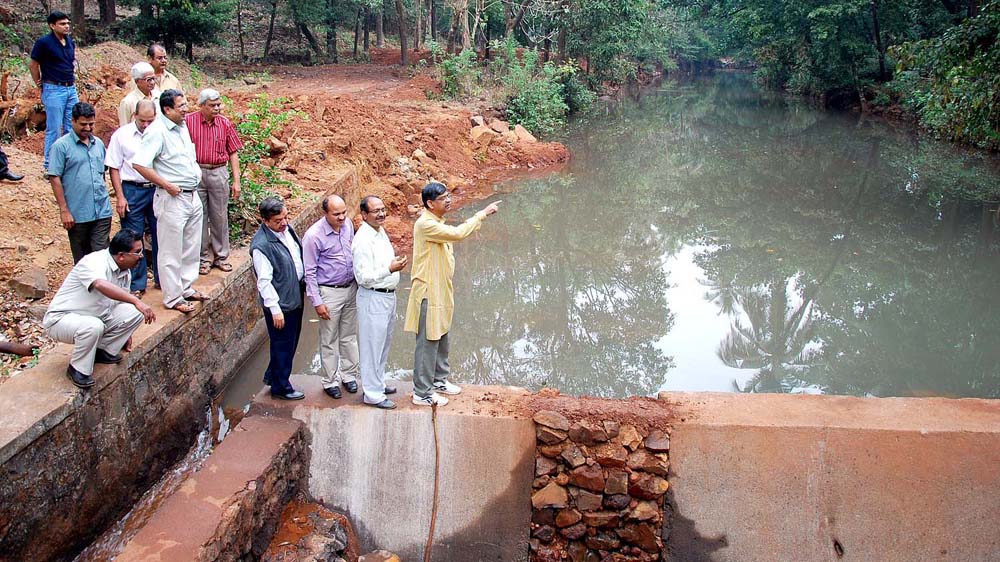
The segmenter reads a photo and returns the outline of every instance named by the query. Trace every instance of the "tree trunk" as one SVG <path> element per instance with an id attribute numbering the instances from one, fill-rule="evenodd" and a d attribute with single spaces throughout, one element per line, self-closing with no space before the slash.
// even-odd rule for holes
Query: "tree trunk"
<path id="1" fill-rule="evenodd" d="M 354 27 L 353 58 L 357 61 L 359 54 L 359 44 L 361 32 L 361 20 L 363 9 L 359 7 L 356 13 L 356 17 Z"/>
<path id="2" fill-rule="evenodd" d="M 398 21 L 401 55 L 401 66 L 405 67 L 409 65 L 407 50 L 406 30 L 404 9 L 403 7 L 402 0 L 395 0 L 395 7 Z"/>
<path id="3" fill-rule="evenodd" d="M 437 16 L 437 4 L 432 0 L 428 0 L 430 7 L 430 31 L 431 39 L 437 41 L 437 28 L 436 24 Z"/>
<path id="4" fill-rule="evenodd" d="M 268 30 L 264 48 L 263 59 L 267 60 L 274 32 L 274 27 L 277 9 L 278 0 L 271 0 L 271 5 L 272 9 L 270 14 Z"/>
<path id="5" fill-rule="evenodd" d="M 523 4 L 520 5 L 520 8 L 512 18 L 508 17 L 506 24 L 505 37 L 509 37 L 520 25 L 532 0 L 524 0 Z M 513 10 L 509 13 L 513 15 Z"/>
<path id="6" fill-rule="evenodd" d="M 109 26 L 115 23 L 117 15 L 116 12 L 116 4 L 115 0 L 99 0 L 100 18 L 101 24 L 104 26 Z"/>
<path id="7" fill-rule="evenodd" d="M 543 43 L 543 62 L 549 62 L 550 58 L 551 44 L 551 39 L 547 34 Z"/>
<path id="8" fill-rule="evenodd" d="M 315 36 L 314 36 L 305 23 L 296 23 L 299 30 L 308 42 L 310 48 L 315 52 L 317 56 L 322 56 L 322 51 Z"/>
<path id="9" fill-rule="evenodd" d="M 448 35 L 447 48 L 447 52 L 451 54 L 455 54 L 455 40 L 457 33 L 459 23 L 455 17 L 452 17 L 452 19 Z"/>
<path id="10" fill-rule="evenodd" d="M 363 46 L 363 52 L 368 54 L 370 50 L 370 33 L 372 14 L 369 7 L 364 7 L 364 23 Z"/>
<path id="11" fill-rule="evenodd" d="M 193 43 L 187 42 L 185 45 L 185 56 L 188 63 L 193 63 Z"/>
<path id="12" fill-rule="evenodd" d="M 154 6 L 152 1 L 148 0 L 144 0 L 140 6 L 140 14 L 141 18 L 148 20 L 153 18 L 154 16 L 153 10 Z"/>
<path id="13" fill-rule="evenodd" d="M 414 32 L 414 51 L 419 51 L 422 44 L 422 32 L 423 24 L 422 9 L 422 4 L 421 0 L 416 0 L 414 3 L 414 17 L 415 21 Z"/>
<path id="14" fill-rule="evenodd" d="M 71 0 L 71 19 L 74 41 L 82 44 L 86 44 L 87 33 L 85 15 L 85 0 Z"/>
<path id="15" fill-rule="evenodd" d="M 381 9 L 376 13 L 376 48 L 382 48 L 385 46 L 384 37 L 384 15 Z"/>
<path id="16" fill-rule="evenodd" d="M 460 21 L 461 37 L 463 50 L 471 47 L 471 43 L 469 23 L 468 12 L 468 0 L 461 0 L 456 4 L 459 4 L 459 9 L 455 12 Z"/>
<path id="17" fill-rule="evenodd" d="M 239 50 L 240 62 L 245 64 L 246 60 L 244 36 L 244 31 L 242 21 L 243 0 L 239 0 L 236 5 L 237 27 L 237 31 Z"/>
<path id="18" fill-rule="evenodd" d="M 336 30 L 336 22 L 334 8 L 335 10 L 334 0 L 327 0 L 325 13 L 326 35 L 326 44 L 327 60 L 338 63 L 339 59 Z"/>
<path id="19" fill-rule="evenodd" d="M 424 17 L 423 34 L 425 44 L 428 40 L 434 40 L 432 30 L 433 24 L 432 19 L 433 15 L 432 6 L 432 0 L 425 0 L 424 9 Z"/>
<path id="20" fill-rule="evenodd" d="M 887 78 L 885 56 L 885 49 L 882 40 L 878 15 L 878 0 L 871 0 L 870 6 L 873 24 L 873 32 L 878 56 L 879 68 L 879 80 L 884 82 Z"/>
<path id="21" fill-rule="evenodd" d="M 557 41 L 557 56 L 556 60 L 561 63 L 565 60 L 566 50 L 566 25 L 564 21 L 558 34 Z"/>
<path id="22" fill-rule="evenodd" d="M 487 16 L 484 22 L 484 36 L 485 42 L 484 47 L 485 57 L 488 62 L 491 59 L 490 44 L 491 39 L 490 34 L 489 18 Z"/>

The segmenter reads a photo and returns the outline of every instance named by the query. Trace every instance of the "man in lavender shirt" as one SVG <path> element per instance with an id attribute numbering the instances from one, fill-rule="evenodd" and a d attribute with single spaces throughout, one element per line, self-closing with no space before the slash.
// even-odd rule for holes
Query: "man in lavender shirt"
<path id="1" fill-rule="evenodd" d="M 352 242 L 354 237 L 353 223 L 347 219 L 347 208 L 343 198 L 331 194 L 322 201 L 322 208 L 325 214 L 307 230 L 302 239 L 306 292 L 320 319 L 319 343 L 324 391 L 335 400 L 341 398 L 340 382 L 350 394 L 358 391 L 359 359 L 357 332 L 356 285 L 353 268 Z"/>

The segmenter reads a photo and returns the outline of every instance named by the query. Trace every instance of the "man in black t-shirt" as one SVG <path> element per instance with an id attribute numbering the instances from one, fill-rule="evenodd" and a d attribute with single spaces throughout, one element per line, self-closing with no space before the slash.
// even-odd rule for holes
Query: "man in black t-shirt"
<path id="1" fill-rule="evenodd" d="M 37 40 L 34 45 L 31 53 L 30 70 L 32 78 L 40 91 L 41 100 L 46 112 L 46 128 L 44 148 L 44 167 L 47 172 L 51 146 L 64 134 L 71 130 L 71 109 L 79 100 L 75 84 L 74 70 L 75 58 L 75 44 L 70 36 L 70 18 L 64 13 L 54 10 L 47 18 L 51 33 Z"/>

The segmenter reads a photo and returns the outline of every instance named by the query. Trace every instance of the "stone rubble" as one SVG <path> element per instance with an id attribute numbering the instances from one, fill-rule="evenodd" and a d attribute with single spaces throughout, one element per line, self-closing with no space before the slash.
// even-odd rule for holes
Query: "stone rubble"
<path id="1" fill-rule="evenodd" d="M 532 416 L 536 426 L 536 455 L 530 547 L 530 562 L 560 561 L 583 562 L 653 562 L 659 560 L 663 545 L 664 498 L 670 486 L 666 478 L 669 470 L 669 430 L 655 429 L 650 431 L 613 420 L 582 419 L 572 423 L 561 413 L 542 410 Z"/>

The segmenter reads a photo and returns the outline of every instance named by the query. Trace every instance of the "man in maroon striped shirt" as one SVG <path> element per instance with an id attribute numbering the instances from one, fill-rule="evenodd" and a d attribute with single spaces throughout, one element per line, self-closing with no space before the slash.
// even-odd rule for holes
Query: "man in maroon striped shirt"
<path id="1" fill-rule="evenodd" d="M 202 171 L 202 179 L 197 190 L 205 210 L 203 219 L 200 275 L 208 274 L 213 266 L 227 272 L 232 270 L 232 265 L 227 261 L 230 253 L 228 218 L 227 214 L 229 197 L 238 198 L 240 194 L 240 180 L 241 176 L 238 152 L 243 146 L 231 121 L 220 114 L 222 107 L 221 95 L 217 90 L 205 88 L 201 91 L 198 100 L 199 110 L 185 115 L 186 124 L 196 149 L 196 160 Z M 232 184 L 227 168 L 227 163 L 232 169 Z"/>

